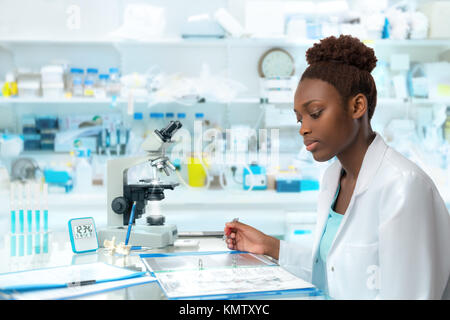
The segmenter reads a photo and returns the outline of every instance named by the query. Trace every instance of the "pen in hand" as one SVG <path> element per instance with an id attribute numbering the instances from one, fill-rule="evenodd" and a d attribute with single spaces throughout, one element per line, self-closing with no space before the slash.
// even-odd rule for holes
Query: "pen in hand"
<path id="1" fill-rule="evenodd" d="M 238 216 L 237 218 L 235 218 L 231 221 L 234 222 L 238 222 L 239 220 Z M 226 241 L 227 237 L 228 236 L 224 234 L 222 240 L 225 241 Z"/>

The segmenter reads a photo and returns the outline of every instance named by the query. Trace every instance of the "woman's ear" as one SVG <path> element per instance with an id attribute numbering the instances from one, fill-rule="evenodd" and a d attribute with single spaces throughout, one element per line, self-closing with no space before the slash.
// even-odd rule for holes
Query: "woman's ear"
<path id="1" fill-rule="evenodd" d="M 361 118 L 367 113 L 368 109 L 368 104 L 366 96 L 363 94 L 357 94 L 357 95 L 353 97 L 350 101 L 350 108 L 351 114 L 354 119 L 359 119 Z"/>

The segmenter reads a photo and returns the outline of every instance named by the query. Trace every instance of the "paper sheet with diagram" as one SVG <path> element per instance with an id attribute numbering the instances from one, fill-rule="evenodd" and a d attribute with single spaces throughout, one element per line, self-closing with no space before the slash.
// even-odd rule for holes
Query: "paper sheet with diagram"
<path id="1" fill-rule="evenodd" d="M 208 254 L 196 252 L 191 253 L 154 255 L 141 255 L 143 262 L 159 281 L 160 285 L 168 298 L 182 298 L 221 295 L 228 295 L 248 293 L 280 292 L 292 290 L 299 290 L 314 289 L 313 285 L 297 277 L 262 255 L 257 255 L 249 253 L 229 251 L 231 252 L 213 252 Z"/>

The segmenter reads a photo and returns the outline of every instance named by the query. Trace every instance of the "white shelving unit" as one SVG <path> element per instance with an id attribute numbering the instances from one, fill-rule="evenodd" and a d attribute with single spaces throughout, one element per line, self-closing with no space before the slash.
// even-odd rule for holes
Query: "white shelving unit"
<path id="1" fill-rule="evenodd" d="M 11 105 L 24 104 L 102 104 L 110 104 L 114 101 L 110 98 L 62 98 L 56 99 L 39 97 L 33 98 L 22 98 L 18 97 L 12 98 L 4 98 L 0 97 L 0 104 L 6 105 L 11 104 Z M 415 98 L 403 100 L 404 99 L 388 98 L 378 98 L 378 105 L 391 104 L 434 104 L 439 103 L 450 104 L 450 97 L 447 99 L 437 99 Z M 228 102 L 214 101 L 207 100 L 205 103 L 236 104 L 261 104 L 259 97 L 246 97 L 242 98 L 236 98 Z M 128 100 L 124 98 L 119 98 L 114 102 L 122 104 L 128 102 Z M 146 103 L 149 101 L 143 98 L 139 98 L 133 101 L 136 103 Z M 292 102 L 268 101 L 272 104 L 292 104 Z"/>
<path id="2" fill-rule="evenodd" d="M 27 67 L 37 69 L 41 66 L 55 60 L 64 59 L 72 66 L 88 67 L 93 65 L 103 71 L 112 66 L 119 67 L 123 74 L 134 72 L 144 72 L 153 65 L 159 66 L 162 72 L 169 74 L 180 73 L 190 76 L 198 76 L 203 63 L 209 64 L 212 74 L 224 71 L 228 77 L 244 84 L 249 89 L 245 93 L 228 102 L 209 100 L 204 103 L 194 104 L 190 110 L 196 110 L 208 104 L 218 104 L 227 109 L 223 114 L 228 126 L 234 121 L 235 108 L 246 108 L 259 112 L 260 101 L 257 68 L 258 60 L 265 51 L 274 47 L 286 48 L 297 61 L 296 74 L 301 74 L 302 68 L 306 67 L 305 50 L 320 40 L 302 39 L 294 39 L 285 37 L 273 38 L 186 39 L 179 37 L 169 36 L 152 40 L 141 41 L 83 38 L 74 39 L 68 38 L 27 38 L 23 37 L 9 38 L 0 38 L 0 52 L 8 52 L 10 62 L 3 60 L 3 65 L 10 65 L 12 69 L 23 64 Z M 44 113 L 54 109 L 63 114 L 74 109 L 125 113 L 129 99 L 121 97 L 115 101 L 116 108 L 107 107 L 113 103 L 110 98 L 99 99 L 93 98 L 47 99 L 42 97 L 28 98 L 0 98 L 0 108 L 13 118 L 18 131 L 19 116 L 28 113 Z M 363 41 L 375 49 L 377 57 L 386 60 L 392 52 L 411 53 L 411 61 L 437 61 L 439 55 L 450 48 L 450 39 L 437 40 L 433 39 L 413 40 L 404 40 L 368 39 Z M 450 99 L 408 99 L 404 101 L 400 99 L 379 97 L 378 101 L 379 109 L 388 106 L 411 108 L 418 106 L 428 106 L 438 103 L 450 104 Z M 148 101 L 144 98 L 136 98 L 134 102 L 137 109 L 145 110 Z M 269 101 L 283 108 L 291 108 L 294 102 L 285 102 Z"/>
<path id="3" fill-rule="evenodd" d="M 102 39 L 29 39 L 25 38 L 21 39 L 16 38 L 12 39 L 0 38 L 0 46 L 7 46 L 12 47 L 16 45 L 55 45 L 59 44 L 66 45 L 101 45 L 124 46 L 133 46 L 137 45 L 142 46 L 186 46 L 190 47 L 195 46 L 201 47 L 206 46 L 212 46 L 223 47 L 230 46 L 241 47 L 264 46 L 280 46 L 285 47 L 290 46 L 309 47 L 320 40 L 312 39 L 298 39 L 285 37 L 267 38 L 234 38 L 212 39 L 190 39 L 171 37 L 166 38 L 157 38 L 153 40 L 138 41 L 126 40 Z M 418 47 L 450 47 L 450 39 L 413 39 L 403 40 L 381 39 L 364 39 L 363 42 L 367 45 L 377 47 L 393 46 L 400 47 L 406 46 L 409 47 L 413 46 Z"/>

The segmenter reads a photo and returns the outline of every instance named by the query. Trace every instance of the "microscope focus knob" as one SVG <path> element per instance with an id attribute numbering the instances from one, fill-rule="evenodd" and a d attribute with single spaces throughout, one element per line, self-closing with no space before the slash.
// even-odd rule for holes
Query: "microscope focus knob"
<path id="1" fill-rule="evenodd" d="M 118 214 L 123 214 L 127 211 L 128 207 L 128 203 L 126 199 L 123 197 L 116 197 L 112 202 L 111 206 L 114 212 Z"/>

